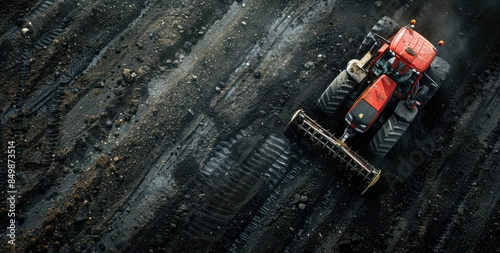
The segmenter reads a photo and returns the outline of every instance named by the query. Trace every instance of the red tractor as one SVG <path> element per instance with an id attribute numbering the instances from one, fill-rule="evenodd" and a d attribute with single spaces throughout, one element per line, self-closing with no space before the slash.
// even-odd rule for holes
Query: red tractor
<path id="1" fill-rule="evenodd" d="M 327 115 L 332 116 L 342 106 L 346 106 L 350 109 L 345 117 L 347 125 L 342 136 L 338 138 L 307 116 L 303 110 L 298 110 L 286 128 L 295 127 L 304 133 L 334 156 L 347 164 L 350 169 L 363 177 L 367 184 L 365 191 L 377 181 L 381 171 L 375 168 L 345 144 L 347 140 L 355 135 L 364 133 L 371 128 L 377 132 L 368 144 L 368 150 L 378 157 L 384 157 L 404 133 L 419 111 L 431 98 L 444 81 L 449 73 L 450 65 L 437 56 L 437 49 L 425 38 L 414 30 L 415 21 L 399 29 L 397 23 L 388 17 L 382 17 L 368 34 L 362 43 L 358 53 L 363 56 L 360 60 L 354 59 L 347 64 L 347 68 L 340 73 L 327 88 L 318 100 L 317 105 L 321 111 Z M 440 40 L 439 45 L 444 44 Z"/>

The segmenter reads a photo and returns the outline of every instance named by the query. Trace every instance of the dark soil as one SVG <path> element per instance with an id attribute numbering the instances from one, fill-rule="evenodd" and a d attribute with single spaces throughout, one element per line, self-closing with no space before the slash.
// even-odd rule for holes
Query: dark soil
<path id="1" fill-rule="evenodd" d="M 493 0 L 468 1 L 392 0 L 377 1 L 219 0 L 210 1 L 132 0 L 6 1 L 0 13 L 0 43 L 1 183 L 0 226 L 7 228 L 14 217 L 15 241 L 5 229 L 0 242 L 1 252 L 500 252 L 499 161 L 500 106 L 499 3 Z M 369 155 L 365 147 L 373 133 L 351 139 L 347 143 L 383 172 L 379 182 L 362 195 L 360 185 L 340 163 L 303 138 L 282 132 L 295 110 L 302 108 L 313 118 L 339 136 L 346 125 L 341 112 L 330 118 L 321 113 L 315 103 L 329 84 L 356 55 L 359 45 L 375 22 L 385 14 L 402 25 L 418 20 L 415 29 L 433 42 L 444 40 L 446 45 L 438 48 L 438 55 L 452 66 L 448 78 L 391 151 L 382 160 Z M 9 188 L 8 160 L 15 161 L 15 189 Z M 15 211 L 9 211 L 12 193 L 16 196 Z M 9 150 L 15 150 L 15 157 L 8 157 Z"/>

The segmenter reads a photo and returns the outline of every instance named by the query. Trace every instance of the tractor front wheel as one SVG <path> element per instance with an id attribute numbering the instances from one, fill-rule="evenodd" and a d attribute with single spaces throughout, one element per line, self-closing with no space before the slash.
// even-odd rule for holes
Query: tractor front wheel
<path id="1" fill-rule="evenodd" d="M 344 69 L 331 83 L 324 92 L 318 100 L 317 105 L 321 111 L 323 111 L 326 115 L 331 116 L 336 112 L 343 102 L 351 92 L 355 88 L 356 84 L 349 76 Z"/>
<path id="2" fill-rule="evenodd" d="M 410 124 L 411 123 L 401 119 L 397 115 L 393 114 L 383 125 L 378 131 L 368 145 L 368 150 L 376 156 L 381 158 L 385 156 L 392 148 L 404 133 Z"/>
<path id="3" fill-rule="evenodd" d="M 368 52 L 375 42 L 375 41 L 372 37 L 375 33 L 386 39 L 390 39 L 396 32 L 400 26 L 396 22 L 387 16 L 384 16 L 378 20 L 378 21 L 372 28 L 366 36 L 360 46 L 358 50 L 358 55 L 362 56 Z"/>
<path id="4" fill-rule="evenodd" d="M 441 58 L 436 56 L 431 65 L 427 71 L 427 75 L 436 83 L 433 86 L 431 80 L 424 80 L 427 78 L 423 77 L 424 81 L 424 85 L 428 87 L 428 91 L 420 96 L 417 97 L 417 99 L 421 104 L 420 108 L 429 102 L 429 101 L 436 92 L 444 82 L 448 75 L 451 67 L 448 63 Z"/>

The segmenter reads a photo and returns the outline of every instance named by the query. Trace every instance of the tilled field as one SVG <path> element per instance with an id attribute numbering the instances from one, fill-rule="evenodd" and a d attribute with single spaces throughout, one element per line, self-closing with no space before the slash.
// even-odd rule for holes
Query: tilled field
<path id="1" fill-rule="evenodd" d="M 500 88 L 499 23 L 500 5 L 496 0 L 465 1 L 395 0 L 376 1 L 308 0 L 246 1 L 94 0 L 6 1 L 0 13 L 0 38 L 1 186 L 1 227 L 10 227 L 10 190 L 15 190 L 15 241 L 5 229 L 0 242 L 4 252 L 500 252 L 500 141 Z M 316 120 L 339 134 L 345 124 L 342 117 L 328 118 L 317 109 L 315 103 L 327 86 L 345 67 L 374 23 L 385 14 L 403 25 L 416 18 L 416 29 L 432 42 L 446 41 L 437 54 L 452 66 L 448 79 L 420 113 L 402 138 L 384 159 L 377 159 L 367 153 L 366 144 L 370 137 L 356 136 L 349 144 L 383 172 L 379 182 L 362 195 L 358 184 L 347 177 L 346 168 L 301 137 L 282 133 L 294 111 L 301 108 Z M 15 189 L 8 188 L 8 151 L 15 150 Z"/>

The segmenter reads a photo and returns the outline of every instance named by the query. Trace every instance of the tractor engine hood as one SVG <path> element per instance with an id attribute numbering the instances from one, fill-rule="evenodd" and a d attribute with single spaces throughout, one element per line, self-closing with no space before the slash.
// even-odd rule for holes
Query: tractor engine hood
<path id="1" fill-rule="evenodd" d="M 345 119 L 349 126 L 357 131 L 362 133 L 369 129 L 369 128 L 375 121 L 388 103 L 395 91 L 397 86 L 396 82 L 383 73 L 371 86 L 369 86 L 353 105 L 347 114 Z"/>

